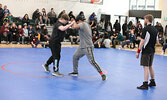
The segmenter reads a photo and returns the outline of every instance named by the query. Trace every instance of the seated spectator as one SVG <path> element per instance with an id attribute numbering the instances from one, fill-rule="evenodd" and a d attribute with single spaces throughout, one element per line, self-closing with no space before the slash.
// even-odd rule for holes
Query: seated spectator
<path id="1" fill-rule="evenodd" d="M 9 19 L 6 13 L 5 12 L 3 19 L 3 24 L 4 22 L 9 23 Z"/>
<path id="2" fill-rule="evenodd" d="M 61 18 L 62 15 L 66 13 L 64 9 L 58 16 L 58 18 Z"/>
<path id="3" fill-rule="evenodd" d="M 40 42 L 40 34 L 39 33 L 35 33 L 34 36 L 33 41 L 31 43 L 32 48 L 37 48 L 37 47 Z"/>
<path id="4" fill-rule="evenodd" d="M 119 42 L 125 41 L 124 40 L 124 39 L 122 35 L 118 30 L 115 35 L 112 36 L 112 44 L 113 46 L 111 47 L 116 48 L 116 44 Z"/>
<path id="5" fill-rule="evenodd" d="M 95 19 L 96 16 L 94 12 L 90 15 L 89 19 L 90 21 Z"/>
<path id="6" fill-rule="evenodd" d="M 51 8 L 51 12 L 48 13 L 48 17 L 50 20 L 50 24 L 52 25 L 57 21 L 57 17 L 56 19 L 57 16 L 56 13 L 55 13 L 53 8 Z"/>
<path id="7" fill-rule="evenodd" d="M 42 16 L 38 16 L 40 17 L 35 20 L 35 24 L 40 26 L 40 27 L 44 26 L 44 25 L 43 21 Z"/>
<path id="8" fill-rule="evenodd" d="M 2 4 L 0 4 L 0 22 L 3 20 L 1 19 L 5 16 L 4 15 L 2 7 Z M 0 23 L 0 24 L 1 26 L 2 23 Z"/>
<path id="9" fill-rule="evenodd" d="M 128 41 L 127 39 L 124 43 L 123 41 L 122 48 L 124 48 L 124 46 L 130 44 L 130 48 L 133 49 L 135 48 L 135 38 L 136 40 L 135 35 L 134 33 L 135 29 L 134 27 L 130 32 L 130 36 Z M 132 46 L 133 43 L 133 48 Z"/>
<path id="10" fill-rule="evenodd" d="M 11 28 L 10 26 L 11 38 L 10 39 L 11 45 L 13 41 L 16 41 L 17 44 L 19 42 L 19 38 L 18 29 L 15 23 L 12 23 Z"/>
<path id="11" fill-rule="evenodd" d="M 29 37 L 28 28 L 26 24 L 23 29 L 24 34 L 23 39 L 23 43 L 22 44 L 26 43 L 25 42 L 26 40 L 28 45 L 30 41 L 30 35 Z"/>
<path id="12" fill-rule="evenodd" d="M 41 30 L 39 26 L 40 25 L 36 25 L 34 30 L 34 34 L 35 33 L 41 34 Z"/>
<path id="13" fill-rule="evenodd" d="M 43 21 L 45 24 L 46 25 L 50 26 L 50 20 L 47 15 L 46 12 L 45 8 L 43 8 L 42 11 L 42 17 Z"/>
<path id="14" fill-rule="evenodd" d="M 104 47 L 106 48 L 110 48 L 111 46 L 111 39 L 110 41 L 109 36 L 106 36 L 103 43 L 104 43 Z"/>
<path id="15" fill-rule="evenodd" d="M 165 44 L 163 45 L 163 49 L 162 54 L 165 54 L 165 51 L 167 47 L 167 36 L 165 36 Z"/>
<path id="16" fill-rule="evenodd" d="M 97 41 L 99 37 L 95 34 L 93 34 L 92 39 L 93 43 Z"/>
<path id="17" fill-rule="evenodd" d="M 35 21 L 38 17 L 39 19 L 39 9 L 38 9 L 35 11 L 34 12 L 32 16 L 32 19 Z"/>
<path id="18" fill-rule="evenodd" d="M 12 24 L 13 22 L 13 17 L 11 13 L 9 13 L 8 20 L 9 18 L 9 23 Z"/>
<path id="19" fill-rule="evenodd" d="M 97 48 L 103 48 L 104 46 L 103 42 L 104 40 L 103 35 L 100 35 L 99 39 L 97 39 L 94 43 L 94 47 Z"/>
<path id="20" fill-rule="evenodd" d="M 70 21 L 72 18 L 75 19 L 75 17 L 73 13 L 73 11 L 69 11 L 71 12 L 67 15 L 70 17 Z"/>
<path id="21" fill-rule="evenodd" d="M 49 44 L 50 36 L 49 34 L 47 38 L 46 37 L 47 41 L 41 45 L 43 46 L 41 47 L 45 48 L 49 48 Z"/>
<path id="22" fill-rule="evenodd" d="M 8 39 L 9 27 L 9 23 L 5 22 L 1 28 L 0 33 L 0 44 L 2 40 L 2 38 L 5 38 L 6 44 L 8 44 Z"/>
<path id="23" fill-rule="evenodd" d="M 68 28 L 69 37 L 71 44 L 74 44 L 74 41 L 76 45 L 77 44 L 79 43 L 79 38 L 78 31 L 75 29 L 70 28 L 69 30 Z"/>
<path id="24" fill-rule="evenodd" d="M 22 20 L 22 26 L 26 26 L 24 25 L 29 26 L 30 22 L 28 14 L 25 14 Z"/>
<path id="25" fill-rule="evenodd" d="M 82 16 L 84 16 L 85 19 L 85 16 L 83 11 L 81 11 L 77 17 Z M 77 19 L 77 18 L 76 17 L 76 19 Z"/>
<path id="26" fill-rule="evenodd" d="M 48 31 L 46 27 L 47 26 L 43 26 L 43 28 L 41 30 L 41 39 L 39 40 L 43 41 L 47 41 L 48 35 Z"/>
<path id="27" fill-rule="evenodd" d="M 162 34 L 159 34 L 158 39 L 159 39 L 159 43 L 163 46 L 164 42 L 164 38 Z"/>
<path id="28" fill-rule="evenodd" d="M 18 25 L 18 28 L 19 40 L 18 44 L 20 44 L 21 41 L 23 45 L 24 43 L 24 32 L 22 26 L 23 25 Z"/>
<path id="29" fill-rule="evenodd" d="M 6 16 L 8 16 L 10 12 L 8 8 L 7 10 L 7 6 L 5 4 L 3 13 L 6 14 L 8 15 Z"/>
<path id="30" fill-rule="evenodd" d="M 31 24 L 30 27 L 28 30 L 29 35 L 30 39 L 30 43 L 31 42 L 33 41 L 34 34 L 34 30 Z"/>

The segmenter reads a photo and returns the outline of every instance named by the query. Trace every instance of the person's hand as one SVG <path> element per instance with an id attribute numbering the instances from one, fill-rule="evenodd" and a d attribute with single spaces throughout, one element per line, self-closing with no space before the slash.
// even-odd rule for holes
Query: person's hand
<path id="1" fill-rule="evenodd" d="M 16 33 L 13 33 L 13 35 L 16 35 Z"/>
<path id="2" fill-rule="evenodd" d="M 138 60 L 139 57 L 139 53 L 136 53 L 136 57 Z"/>
<path id="3" fill-rule="evenodd" d="M 73 21 L 69 23 L 72 25 L 77 22 Z"/>

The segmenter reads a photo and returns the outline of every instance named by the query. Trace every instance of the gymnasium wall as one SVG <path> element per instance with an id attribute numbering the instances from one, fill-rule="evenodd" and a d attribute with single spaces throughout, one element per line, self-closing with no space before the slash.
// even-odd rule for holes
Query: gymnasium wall
<path id="1" fill-rule="evenodd" d="M 25 13 L 28 13 L 31 18 L 33 12 L 38 8 L 41 10 L 42 8 L 46 8 L 47 12 L 49 12 L 52 7 L 55 9 L 56 14 L 59 14 L 62 10 L 66 10 L 66 12 L 73 11 L 74 11 L 75 16 L 76 14 L 77 16 L 80 11 L 84 11 L 85 12 L 85 16 L 88 18 L 91 13 L 94 12 L 100 15 L 101 13 L 110 14 L 111 16 L 118 15 L 128 15 L 129 5 L 129 0 L 105 0 L 103 1 L 103 5 L 92 4 L 86 3 L 80 3 L 80 0 L 1 0 L 0 3 L 4 4 L 2 5 L 7 5 L 11 12 L 14 16 L 24 16 Z M 114 20 L 114 18 L 111 19 Z"/>
<path id="2" fill-rule="evenodd" d="M 162 17 L 161 22 L 164 28 L 165 31 L 165 27 L 167 24 L 167 20 L 163 20 L 165 19 L 166 16 L 167 18 L 167 7 L 166 3 L 167 5 L 167 0 L 160 0 L 161 2 L 160 6 L 161 5 L 160 9 L 161 7 L 162 11 Z"/>

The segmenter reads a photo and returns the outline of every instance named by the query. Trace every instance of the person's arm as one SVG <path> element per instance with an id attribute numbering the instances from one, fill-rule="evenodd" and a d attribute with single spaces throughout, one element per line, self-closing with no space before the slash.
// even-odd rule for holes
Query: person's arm
<path id="1" fill-rule="evenodd" d="M 159 44 L 159 41 L 158 36 L 157 34 L 156 43 Z"/>
<path id="2" fill-rule="evenodd" d="M 71 23 L 65 26 L 59 26 L 58 29 L 62 31 L 65 31 L 66 30 L 74 24 L 74 22 L 71 22 Z"/>
<path id="3" fill-rule="evenodd" d="M 75 21 L 72 27 L 74 29 L 79 29 L 80 27 Z"/>

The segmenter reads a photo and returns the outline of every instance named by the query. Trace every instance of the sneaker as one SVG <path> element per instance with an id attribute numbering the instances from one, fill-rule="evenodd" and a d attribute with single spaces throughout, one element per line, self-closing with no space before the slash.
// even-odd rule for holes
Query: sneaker
<path id="1" fill-rule="evenodd" d="M 102 80 L 102 81 L 106 81 L 107 79 L 107 77 L 104 73 L 102 76 L 101 74 Z"/>
<path id="2" fill-rule="evenodd" d="M 164 53 L 166 52 L 162 51 L 162 55 L 166 54 Z"/>
<path id="3" fill-rule="evenodd" d="M 73 73 L 69 73 L 68 75 L 73 76 L 78 76 L 79 74 L 75 72 L 71 72 Z"/>
<path id="4" fill-rule="evenodd" d="M 42 67 L 44 68 L 45 72 L 50 72 L 49 67 L 45 64 L 43 64 Z"/>
<path id="5" fill-rule="evenodd" d="M 156 85 L 155 81 L 152 79 L 151 78 L 149 85 L 148 86 L 153 87 L 157 86 Z"/>
<path id="6" fill-rule="evenodd" d="M 143 82 L 143 85 L 142 85 L 136 88 L 139 89 L 148 90 L 148 82 Z"/>
<path id="7" fill-rule="evenodd" d="M 58 72 L 60 71 L 55 71 L 51 74 L 54 76 L 58 76 L 63 77 L 64 75 L 60 73 Z"/>

